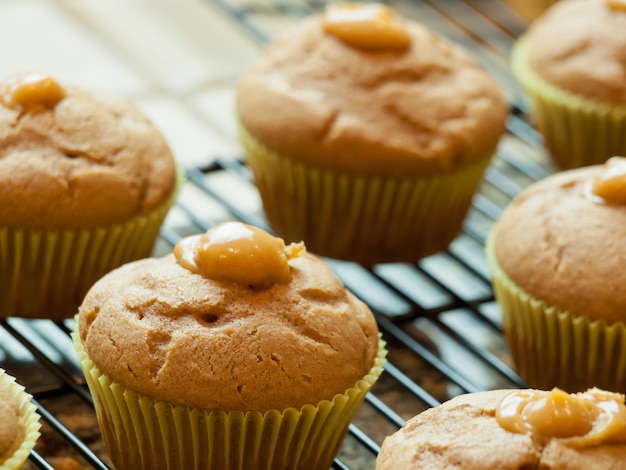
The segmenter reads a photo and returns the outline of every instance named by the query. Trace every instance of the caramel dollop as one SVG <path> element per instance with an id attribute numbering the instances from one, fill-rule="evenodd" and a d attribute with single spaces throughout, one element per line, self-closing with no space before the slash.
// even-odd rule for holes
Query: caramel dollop
<path id="1" fill-rule="evenodd" d="M 567 439 L 570 444 L 582 446 L 603 443 L 626 443 L 626 408 L 623 395 L 604 391 L 595 388 L 583 393 L 571 394 L 556 388 L 550 391 L 524 390 L 512 393 L 503 400 L 496 409 L 496 419 L 503 428 L 516 433 L 531 433 L 542 437 Z"/>
<path id="2" fill-rule="evenodd" d="M 175 245 L 174 254 L 178 263 L 185 268 L 204 277 L 219 281 L 232 282 L 256 288 L 265 288 L 278 283 L 290 282 L 291 274 L 288 260 L 300 255 L 305 249 L 303 243 L 285 246 L 284 241 L 258 228 L 238 222 L 227 222 L 214 227 L 203 234 L 184 238 Z"/>
<path id="3" fill-rule="evenodd" d="M 395 50 L 408 48 L 411 42 L 411 38 L 405 26 L 394 19 L 392 12 L 389 8 L 379 4 L 338 3 L 340 4 L 329 4 L 325 10 L 322 22 L 324 31 L 355 47 L 374 50 L 390 49 Z"/>
<path id="4" fill-rule="evenodd" d="M 615 11 L 615 10 L 619 10 L 626 11 L 626 0 L 605 0 L 606 5 L 611 9 Z"/>
<path id="5" fill-rule="evenodd" d="M 23 110 L 50 109 L 54 108 L 58 102 L 62 100 L 66 95 L 65 89 L 49 75 L 39 74 L 29 74 L 12 79 L 5 85 L 0 98 L 5 106 L 10 108 Z"/>
<path id="6" fill-rule="evenodd" d="M 597 178 L 591 183 L 591 190 L 594 195 L 601 198 L 608 203 L 617 204 L 626 204 L 626 158 L 620 157 L 613 157 L 606 162 L 603 170 Z"/>

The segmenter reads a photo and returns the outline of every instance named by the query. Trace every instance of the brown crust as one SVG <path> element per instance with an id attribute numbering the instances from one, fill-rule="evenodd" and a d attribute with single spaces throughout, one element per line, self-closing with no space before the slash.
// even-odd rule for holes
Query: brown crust
<path id="1" fill-rule="evenodd" d="M 517 286 L 532 296 L 545 302 L 576 314 L 612 322 L 624 320 L 626 309 L 626 272 L 626 252 L 623 241 L 626 236 L 626 206 L 598 203 L 585 195 L 588 185 L 601 170 L 602 166 L 593 166 L 554 175 L 534 184 L 517 197 L 506 209 L 497 224 L 494 243 L 496 259 L 501 268 Z"/>
<path id="2" fill-rule="evenodd" d="M 517 390 L 495 390 L 458 396 L 436 408 L 432 408 L 412 418 L 398 431 L 384 440 L 377 461 L 375 470 L 438 470 L 442 469 L 473 470 L 493 469 L 508 470 L 535 469 L 558 470 L 585 470 L 589 469 L 608 470 L 622 467 L 626 457 L 626 445 L 602 445 L 580 448 L 568 447 L 562 439 L 555 438 L 546 443 L 534 439 L 528 434 L 519 434 L 507 431 L 498 424 L 495 418 L 495 409 L 503 398 Z"/>
<path id="3" fill-rule="evenodd" d="M 265 50 L 261 60 L 243 74 L 237 87 L 237 113 L 242 124 L 249 133 L 269 149 L 296 159 L 337 171 L 400 176 L 439 172 L 475 161 L 492 153 L 504 128 L 506 108 L 500 87 L 461 49 L 417 23 L 405 23 L 412 38 L 412 46 L 406 50 L 373 52 L 350 46 L 333 36 L 323 32 L 320 17 L 312 17 L 276 40 Z"/>
<path id="4" fill-rule="evenodd" d="M 144 260 L 126 265 L 104 277 L 91 289 L 80 309 L 79 329 L 84 348 L 97 367 L 116 381 L 153 399 L 211 410 L 254 410 L 261 411 L 314 404 L 344 392 L 367 374 L 373 365 L 378 346 L 378 330 L 373 316 L 365 304 L 349 293 L 323 262 L 308 254 L 289 260 L 293 281 L 259 291 L 241 285 L 211 281 L 180 266 L 171 255 L 164 258 Z"/>
<path id="5" fill-rule="evenodd" d="M 66 87 L 67 96 L 52 109 L 23 112 L 0 105 L 0 225 L 16 228 L 43 229 L 65 229 L 86 228 L 123 222 L 154 209 L 170 196 L 175 186 L 175 170 L 174 159 L 162 135 L 134 106 L 122 100 Z"/>
<path id="6" fill-rule="evenodd" d="M 531 439 L 530 435 L 512 433 L 499 426 L 495 418 L 495 408 L 503 398 L 510 394 L 512 390 L 497 390 L 486 392 L 461 395 L 435 408 L 430 409 L 407 421 L 401 429 L 384 440 L 376 464 L 376 470 L 417 469 L 424 470 L 457 469 L 461 470 L 506 469 L 515 470 L 527 468 L 539 468 L 534 465 L 539 461 L 540 446 Z"/>
<path id="7" fill-rule="evenodd" d="M 572 93 L 609 104 L 626 105 L 626 82 L 625 78 L 626 58 L 626 11 L 610 9 L 604 0 L 562 0 L 554 5 L 540 18 L 533 23 L 525 35 L 527 43 L 527 59 L 531 69 L 549 83 Z"/>

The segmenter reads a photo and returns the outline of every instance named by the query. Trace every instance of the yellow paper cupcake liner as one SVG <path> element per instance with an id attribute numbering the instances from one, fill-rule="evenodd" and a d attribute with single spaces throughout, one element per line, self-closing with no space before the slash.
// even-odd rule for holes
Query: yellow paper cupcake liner
<path id="1" fill-rule="evenodd" d="M 609 157 L 626 155 L 626 106 L 611 105 L 591 100 L 560 89 L 548 83 L 531 70 L 527 65 L 525 40 L 522 36 L 514 46 L 511 58 L 512 71 L 532 101 L 532 116 L 538 129 L 543 136 L 546 146 L 557 165 L 562 170 L 604 163 Z"/>
<path id="2" fill-rule="evenodd" d="M 91 392 L 105 444 L 112 460 L 118 470 L 151 470 L 162 468 L 186 470 L 229 469 L 302 469 L 310 470 L 330 468 L 353 417 L 365 396 L 382 373 L 386 355 L 385 342 L 379 338 L 379 352 L 369 373 L 344 393 L 314 405 L 305 405 L 301 409 L 271 410 L 266 412 L 208 411 L 155 401 L 114 382 L 97 368 L 83 349 L 79 335 L 76 330 L 72 335 L 79 361 Z"/>
<path id="3" fill-rule="evenodd" d="M 30 452 L 34 447 L 40 435 L 39 430 L 41 426 L 40 422 L 40 418 L 36 411 L 36 407 L 31 401 L 31 395 L 25 392 L 25 388 L 15 382 L 15 379 L 0 368 L 0 387 L 8 387 L 11 394 L 17 400 L 18 404 L 19 414 L 22 419 L 24 426 L 24 436 L 21 445 L 9 456 L 0 465 L 0 470 L 19 470 L 28 457 Z"/>
<path id="4" fill-rule="evenodd" d="M 353 175 L 335 172 L 316 167 L 276 154 L 263 146 L 240 127 L 240 133 L 268 221 L 277 234 L 288 242 L 304 241 L 308 250 L 318 255 L 353 261 L 368 265 L 384 262 L 412 262 L 445 249 L 460 231 L 464 218 L 492 155 L 486 156 L 472 164 L 446 173 L 422 177 L 388 178 L 381 176 Z"/>
<path id="5" fill-rule="evenodd" d="M 558 387 L 570 392 L 578 392 L 594 387 L 626 394 L 626 325 L 621 322 L 609 324 L 601 320 L 594 320 L 559 309 L 529 295 L 519 288 L 501 269 L 495 257 L 492 232 L 487 241 L 486 248 L 488 262 L 491 269 L 495 297 L 501 308 L 504 331 L 515 366 L 519 374 L 531 387 L 546 390 Z"/>
<path id="6" fill-rule="evenodd" d="M 148 214 L 136 217 L 127 222 L 110 226 L 87 229 L 53 231 L 18 229 L 0 226 L 0 318 L 14 316 L 60 320 L 73 316 L 84 296 L 93 283 L 108 272 L 121 265 L 150 255 L 162 224 L 177 195 L 183 180 L 182 172 L 178 171 L 177 188 L 165 202 Z"/>

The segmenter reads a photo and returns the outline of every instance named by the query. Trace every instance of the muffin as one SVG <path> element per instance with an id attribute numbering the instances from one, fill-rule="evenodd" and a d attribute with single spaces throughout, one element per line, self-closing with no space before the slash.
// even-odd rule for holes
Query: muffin
<path id="1" fill-rule="evenodd" d="M 368 307 L 347 290 L 324 262 L 307 253 L 302 243 L 285 246 L 284 241 L 254 227 L 232 221 L 215 227 L 204 234 L 181 239 L 171 256 L 132 262 L 107 274 L 92 287 L 80 308 L 74 340 L 82 368 L 93 396 L 104 440 L 114 465 L 119 469 L 242 469 L 328 469 L 359 405 L 382 371 L 385 351 L 374 317 Z"/>
<path id="2" fill-rule="evenodd" d="M 514 73 L 530 98 L 532 118 L 544 138 L 545 144 L 556 165 L 562 170 L 603 163 L 613 155 L 626 155 L 626 82 L 623 71 L 626 67 L 626 3 L 614 0 L 565 0 L 557 3 L 533 23 L 515 45 L 512 54 L 512 66 Z"/>
<path id="3" fill-rule="evenodd" d="M 461 49 L 416 22 L 394 17 L 391 10 L 381 5 L 330 4 L 323 15 L 310 17 L 268 45 L 259 61 L 243 72 L 236 89 L 236 109 L 242 142 L 271 227 L 288 242 L 304 241 L 311 253 L 368 264 L 387 262 L 413 262 L 444 249 L 458 233 L 473 196 L 504 129 L 506 107 L 499 85 Z"/>
<path id="4" fill-rule="evenodd" d="M 40 435 L 39 431 L 40 427 L 39 416 L 36 412 L 36 408 L 31 402 L 31 396 L 25 392 L 23 387 L 15 382 L 14 378 L 0 368 L 0 470 L 16 470 L 21 468 Z"/>
<path id="5" fill-rule="evenodd" d="M 61 85 L 50 76 L 30 73 L 0 82 L 0 289 L 0 316 L 38 317 L 58 320 L 75 315 L 79 304 L 90 286 L 102 275 L 125 262 L 149 256 L 162 222 L 175 198 L 176 174 L 174 159 L 164 139 L 154 126 L 132 105 L 119 99 Z"/>
<path id="6" fill-rule="evenodd" d="M 504 330 L 515 365 L 521 375 L 531 387 L 547 389 L 556 386 L 569 391 L 580 391 L 592 386 L 618 392 L 626 392 L 626 293 L 624 289 L 626 252 L 623 242 L 626 232 L 626 158 L 613 158 L 604 164 L 561 172 L 532 185 L 515 198 L 503 212 L 487 242 L 487 255 L 491 269 L 495 296 L 502 310 Z"/>
<path id="7" fill-rule="evenodd" d="M 376 464 L 376 470 L 433 470 L 448 469 L 477 470 L 490 469 L 511 470 L 526 469 L 609 470 L 622 468 L 626 457 L 626 409 L 623 395 L 604 391 L 596 388 L 572 395 L 556 388 L 550 391 L 532 390 L 497 390 L 461 395 L 437 407 L 428 410 L 407 421 L 401 429 L 384 440 Z"/>

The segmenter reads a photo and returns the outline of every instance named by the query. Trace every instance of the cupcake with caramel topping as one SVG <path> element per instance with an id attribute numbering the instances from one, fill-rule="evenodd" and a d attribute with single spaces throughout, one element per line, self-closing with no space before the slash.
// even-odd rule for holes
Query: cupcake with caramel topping
<path id="1" fill-rule="evenodd" d="M 393 15 L 392 11 L 380 4 L 329 4 L 325 13 L 308 19 L 269 45 L 259 61 L 244 72 L 238 84 L 236 106 L 241 138 L 271 227 L 287 241 L 304 241 L 311 253 L 369 264 L 384 262 L 411 262 L 445 249 L 458 233 L 474 193 L 504 129 L 506 107 L 499 85 L 459 47 L 428 30 L 425 26 Z"/>
<path id="2" fill-rule="evenodd" d="M 174 160 L 166 143 L 158 131 L 135 107 L 121 100 L 62 85 L 49 76 L 32 74 L 13 78 L 0 84 L 0 316 L 38 317 L 59 320 L 74 315 L 88 288 L 105 273 L 126 262 L 149 256 L 160 226 L 175 197 L 176 175 Z"/>
<path id="3" fill-rule="evenodd" d="M 543 134 L 546 146 L 558 167 L 562 170 L 603 163 L 613 155 L 626 155 L 626 61 L 626 0 L 561 0 L 534 22 L 515 45 L 512 55 L 512 69 L 531 100 L 533 119 L 539 131 Z"/>
<path id="4" fill-rule="evenodd" d="M 505 334 L 517 369 L 530 386 L 545 389 L 557 386 L 568 391 L 581 391 L 594 386 L 622 393 L 626 392 L 626 297 L 625 282 L 626 248 L 623 242 L 626 232 L 626 158 L 612 158 L 606 164 L 567 171 L 554 175 L 534 184 L 523 192 L 506 208 L 488 240 L 487 253 L 492 272 L 495 295 L 501 307 Z"/>
<path id="5" fill-rule="evenodd" d="M 377 459 L 376 470 L 426 470 L 451 469 L 474 470 L 492 469 L 509 470 L 529 469 L 608 470 L 622 468 L 626 457 L 626 408 L 623 395 L 592 388 L 583 393 L 569 394 L 556 388 L 549 391 L 533 390 L 498 390 L 461 395 L 435 408 L 430 409 L 409 420 L 400 430 L 385 439 Z"/>
<path id="6" fill-rule="evenodd" d="M 74 341 L 95 405 L 106 446 L 117 469 L 242 469 L 329 469 L 357 407 L 382 371 L 385 352 L 374 318 L 367 306 L 346 290 L 325 263 L 308 253 L 302 244 L 285 245 L 283 241 L 249 225 L 234 222 L 219 225 L 202 235 L 182 239 L 168 257 L 132 262 L 106 275 L 92 287 L 80 308 Z"/>

